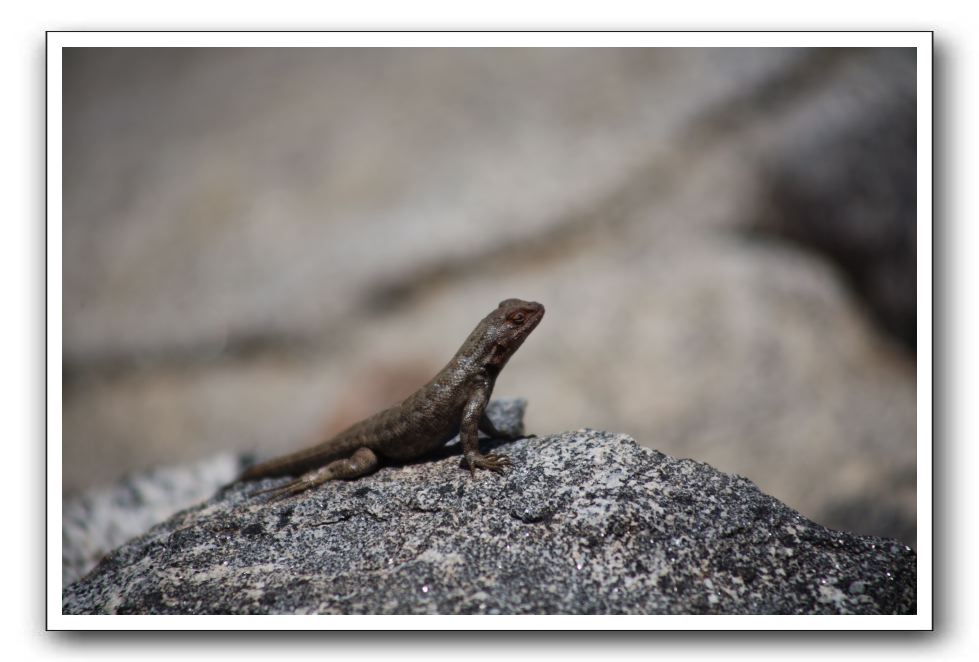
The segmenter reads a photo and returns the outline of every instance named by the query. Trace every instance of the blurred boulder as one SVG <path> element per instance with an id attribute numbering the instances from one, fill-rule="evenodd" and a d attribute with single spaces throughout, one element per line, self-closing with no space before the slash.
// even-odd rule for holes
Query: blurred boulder
<path id="1" fill-rule="evenodd" d="M 764 163 L 768 189 L 764 192 L 770 213 L 763 226 L 824 255 L 840 268 L 883 329 L 914 352 L 916 344 L 917 127 L 914 50 L 884 49 L 868 57 L 860 73 L 865 84 L 858 88 L 844 87 L 835 94 L 817 101 L 822 112 L 813 115 L 806 125 L 781 137 Z"/>

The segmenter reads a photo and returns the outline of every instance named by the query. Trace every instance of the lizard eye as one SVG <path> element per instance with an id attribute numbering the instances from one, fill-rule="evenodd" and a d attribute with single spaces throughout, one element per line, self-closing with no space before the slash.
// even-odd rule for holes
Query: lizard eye
<path id="1" fill-rule="evenodd" d="M 510 316 L 510 321 L 516 324 L 522 324 L 525 320 L 525 315 L 521 312 L 517 312 Z"/>

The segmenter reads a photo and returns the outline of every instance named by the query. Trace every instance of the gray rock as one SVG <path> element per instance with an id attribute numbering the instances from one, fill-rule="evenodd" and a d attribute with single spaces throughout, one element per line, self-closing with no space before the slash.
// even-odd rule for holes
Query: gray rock
<path id="1" fill-rule="evenodd" d="M 159 468 L 129 475 L 111 487 L 91 489 L 66 495 L 62 501 L 62 582 L 66 584 L 76 580 L 92 569 L 103 556 L 129 540 L 144 533 L 156 524 L 212 495 L 217 488 L 231 480 L 240 469 L 241 460 L 233 454 L 226 453 L 184 466 Z"/>
<path id="2" fill-rule="evenodd" d="M 64 590 L 63 611 L 74 614 L 460 613 L 813 614 L 904 614 L 916 611 L 916 554 L 897 542 L 831 531 L 810 521 L 759 490 L 745 478 L 721 473 L 709 466 L 643 448 L 627 435 L 583 429 L 566 433 L 499 444 L 495 450 L 510 455 L 514 466 L 504 475 L 481 472 L 472 477 L 455 453 L 401 467 L 388 467 L 355 482 L 334 482 L 287 502 L 269 504 L 249 494 L 276 481 L 234 486 L 204 503 L 184 511 L 107 556 L 94 572 Z"/>

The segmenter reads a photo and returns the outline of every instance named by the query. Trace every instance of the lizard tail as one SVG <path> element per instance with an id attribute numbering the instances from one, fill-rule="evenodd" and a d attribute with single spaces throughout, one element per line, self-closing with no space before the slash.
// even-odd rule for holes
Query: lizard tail
<path id="1" fill-rule="evenodd" d="M 295 475 L 301 469 L 300 463 L 284 462 L 280 459 L 274 459 L 259 463 L 245 469 L 237 478 L 234 482 L 250 481 L 257 480 L 262 478 Z"/>

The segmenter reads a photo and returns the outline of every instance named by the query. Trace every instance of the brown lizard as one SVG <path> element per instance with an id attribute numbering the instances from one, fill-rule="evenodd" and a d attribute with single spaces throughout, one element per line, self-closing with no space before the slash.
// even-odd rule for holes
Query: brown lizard
<path id="1" fill-rule="evenodd" d="M 273 500 L 289 497 L 333 479 L 351 479 L 363 476 L 375 470 L 382 460 L 402 462 L 423 456 L 460 434 L 465 461 L 473 474 L 477 467 L 499 472 L 511 463 L 506 456 L 480 453 L 477 434 L 480 430 L 493 437 L 509 438 L 494 427 L 485 413 L 497 376 L 510 358 L 542 319 L 545 310 L 542 304 L 508 298 L 481 321 L 446 366 L 430 381 L 402 402 L 353 425 L 329 440 L 307 449 L 252 466 L 239 477 L 239 481 L 281 476 L 299 476 L 290 482 L 257 493 L 271 493 Z"/>

